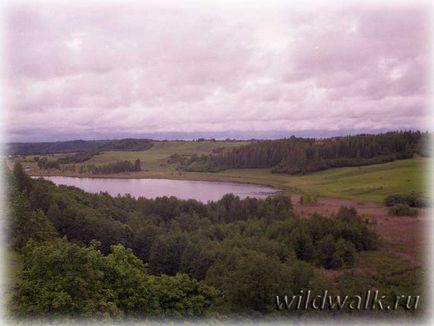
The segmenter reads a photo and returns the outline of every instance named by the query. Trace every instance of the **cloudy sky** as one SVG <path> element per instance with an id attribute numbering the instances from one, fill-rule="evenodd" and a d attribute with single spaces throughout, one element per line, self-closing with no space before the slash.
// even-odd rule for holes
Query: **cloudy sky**
<path id="1" fill-rule="evenodd" d="M 192 5 L 169 4 L 123 5 L 112 2 L 105 5 L 90 1 L 85 5 L 9 5 L 5 13 L 4 29 L 5 101 L 7 109 L 6 130 L 10 141 L 30 141 L 132 137 L 176 138 L 201 136 L 278 137 L 294 134 L 325 135 L 399 129 L 428 129 L 429 11 L 422 5 L 365 5 L 309 7 L 278 3 L 266 5 L 230 5 L 226 2 L 209 2 Z"/>

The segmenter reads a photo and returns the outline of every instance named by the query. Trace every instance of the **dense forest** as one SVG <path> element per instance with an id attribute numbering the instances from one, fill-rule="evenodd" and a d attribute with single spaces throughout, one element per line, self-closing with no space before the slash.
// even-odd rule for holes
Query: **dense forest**
<path id="1" fill-rule="evenodd" d="M 195 155 L 188 157 L 171 157 L 169 162 L 178 164 L 179 168 L 187 171 L 206 172 L 216 172 L 228 169 L 253 168 L 272 168 L 272 173 L 302 174 L 336 167 L 357 166 L 389 162 L 393 160 L 411 158 L 416 153 L 420 155 L 426 155 L 428 134 L 424 133 L 408 131 L 392 132 L 375 135 L 365 134 L 354 136 L 341 137 L 322 139 L 292 137 L 287 139 L 264 141 L 259 141 L 239 147 L 213 154 L 199 156 Z"/>
<path id="2" fill-rule="evenodd" d="M 164 197 L 154 199 L 134 198 L 128 195 L 113 197 L 105 193 L 91 194 L 74 187 L 58 186 L 46 180 L 29 178 L 17 162 L 13 172 L 7 175 L 10 208 L 9 221 L 9 247 L 23 257 L 24 262 L 10 301 L 10 311 L 16 316 L 72 316 L 121 318 L 162 316 L 173 317 L 249 315 L 254 317 L 276 312 L 275 295 L 291 295 L 302 289 L 340 291 L 320 270 L 348 270 L 354 263 L 359 252 L 376 249 L 378 245 L 377 235 L 370 231 L 354 209 L 342 207 L 334 219 L 315 214 L 308 218 L 301 218 L 294 213 L 290 198 L 283 196 L 269 197 L 263 200 L 253 198 L 241 199 L 231 194 L 225 195 L 221 200 L 205 204 L 198 201 Z"/>
<path id="3" fill-rule="evenodd" d="M 95 164 L 80 165 L 78 169 L 75 164 L 70 165 L 66 167 L 60 164 L 63 158 L 57 159 L 47 159 L 46 157 L 38 158 L 40 157 L 35 157 L 39 169 L 44 170 L 55 169 L 59 170 L 61 169 L 67 169 L 73 172 L 85 173 L 84 171 L 91 174 L 112 174 L 128 172 L 137 172 L 142 170 L 142 165 L 140 159 L 136 159 L 133 163 L 127 160 L 112 162 L 111 163 L 95 165 Z M 87 157 L 80 154 L 79 158 Z"/>
<path id="4" fill-rule="evenodd" d="M 134 163 L 134 164 L 128 160 L 120 161 L 115 162 L 101 165 L 97 165 L 91 164 L 87 165 L 87 171 L 93 174 L 111 174 L 125 172 L 134 172 L 141 171 L 141 163 L 140 159 L 136 159 Z"/>
<path id="5" fill-rule="evenodd" d="M 95 154 L 95 152 L 102 151 L 144 151 L 149 149 L 153 146 L 153 142 L 148 139 L 122 139 L 118 140 L 78 140 L 54 142 L 28 143 L 11 143 L 7 145 L 7 153 L 10 155 L 37 155 L 57 153 L 71 153 L 76 152 L 81 153 L 86 152 Z M 67 163 L 79 163 L 77 162 L 64 162 Z"/>
<path id="6" fill-rule="evenodd" d="M 79 152 L 63 157 L 58 158 L 57 161 L 61 164 L 69 164 L 82 163 L 89 160 L 94 156 L 95 156 L 101 153 L 97 151 L 90 151 L 88 152 Z"/>

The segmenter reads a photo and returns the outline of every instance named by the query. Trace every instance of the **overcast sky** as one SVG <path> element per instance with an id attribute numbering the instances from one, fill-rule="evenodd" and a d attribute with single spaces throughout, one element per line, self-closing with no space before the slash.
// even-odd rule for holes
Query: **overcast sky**
<path id="1" fill-rule="evenodd" d="M 429 11 L 423 6 L 396 5 L 392 6 L 355 5 L 344 7 L 328 6 L 312 8 L 289 5 L 246 6 L 211 5 L 117 5 L 113 3 L 104 6 L 100 3 L 86 6 L 18 5 L 8 7 L 4 28 L 6 75 L 5 103 L 9 109 L 6 118 L 9 141 L 22 141 L 154 136 L 162 138 L 205 135 L 249 137 L 281 136 L 307 132 L 313 135 L 350 133 L 367 130 L 428 129 Z"/>

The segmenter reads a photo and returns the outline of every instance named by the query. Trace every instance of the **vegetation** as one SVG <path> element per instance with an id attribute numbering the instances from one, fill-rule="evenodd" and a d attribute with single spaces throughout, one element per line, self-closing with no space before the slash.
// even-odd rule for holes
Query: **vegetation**
<path id="1" fill-rule="evenodd" d="M 22 250 L 25 264 L 20 276 L 13 298 L 14 312 L 19 316 L 44 317 L 66 316 L 75 317 L 106 317 L 119 318 L 125 316 L 171 317 L 192 316 L 205 316 L 210 313 L 209 309 L 216 300 L 219 291 L 182 273 L 172 277 L 164 276 L 151 276 L 147 271 L 146 265 L 128 249 L 121 245 L 112 246 L 109 255 L 103 255 L 97 248 L 97 242 L 93 242 L 88 248 L 68 241 L 64 238 L 57 238 L 48 242 L 36 242 L 30 239 Z"/>
<path id="2" fill-rule="evenodd" d="M 123 139 L 119 140 L 89 140 L 91 141 L 80 140 L 57 142 L 26 143 L 9 143 L 7 151 L 9 155 L 30 155 L 41 154 L 62 153 L 85 152 L 112 151 L 144 151 L 150 149 L 153 145 L 152 141 L 147 139 Z"/>
<path id="3" fill-rule="evenodd" d="M 228 170 L 216 173 L 188 173 L 185 177 L 206 180 L 218 180 L 255 183 L 269 185 L 281 190 L 286 194 L 298 193 L 305 195 L 316 195 L 320 197 L 326 197 L 373 201 L 381 203 L 388 194 L 411 192 L 426 194 L 427 190 L 426 180 L 427 166 L 431 160 L 427 158 L 415 158 L 386 163 L 359 167 L 352 167 L 336 168 L 304 175 L 292 175 L 274 174 L 268 169 L 238 169 Z"/>
<path id="4" fill-rule="evenodd" d="M 392 206 L 399 204 L 404 204 L 410 207 L 416 207 L 420 208 L 427 207 L 428 205 L 428 199 L 425 195 L 421 193 L 412 192 L 410 193 L 398 194 L 394 194 L 386 196 L 383 202 L 385 206 L 391 207 Z"/>
<path id="5" fill-rule="evenodd" d="M 337 167 L 356 166 L 384 163 L 400 159 L 405 159 L 413 157 L 414 153 L 423 154 L 423 145 L 428 135 L 417 132 L 405 131 L 407 132 L 392 132 L 376 135 L 362 135 L 322 139 L 294 138 L 255 142 L 241 147 L 215 154 L 191 156 L 188 160 L 178 158 L 177 163 L 181 164 L 184 170 L 202 172 L 216 172 L 228 169 L 259 168 L 272 168 L 272 173 L 303 174 Z"/>
<path id="6" fill-rule="evenodd" d="M 412 208 L 406 204 L 399 203 L 397 204 L 396 204 L 389 209 L 389 213 L 396 216 L 416 216 L 419 214 L 418 213 L 417 209 Z"/>
<path id="7" fill-rule="evenodd" d="M 13 288 L 9 302 L 10 311 L 16 316 L 47 316 L 112 318 L 218 316 L 223 317 L 238 314 L 255 317 L 275 314 L 274 296 L 297 294 L 302 288 L 320 292 L 326 289 L 333 293 L 363 293 L 370 288 L 380 289 L 391 295 L 399 293 L 420 295 L 422 270 L 403 260 L 395 253 L 401 249 L 384 240 L 380 241 L 353 209 L 343 208 L 332 218 L 316 214 L 300 217 L 293 210 L 289 194 L 299 192 L 302 205 L 315 204 L 319 196 L 381 201 L 397 216 L 418 214 L 414 207 L 426 207 L 424 167 L 429 161 L 421 147 L 425 135 L 417 133 L 390 133 L 376 137 L 368 135 L 320 140 L 302 140 L 298 138 L 277 141 L 225 142 L 200 139 L 194 142 L 174 141 L 151 142 L 152 147 L 141 151 L 130 151 L 134 146 L 123 144 L 104 151 L 87 149 L 48 155 L 44 153 L 19 157 L 26 171 L 32 171 L 37 166 L 46 173 L 70 175 L 107 175 L 135 171 L 134 176 L 179 178 L 249 182 L 270 185 L 283 190 L 281 195 L 263 200 L 249 198 L 242 200 L 232 195 L 226 195 L 219 201 L 206 204 L 196 201 L 164 197 L 153 200 L 128 196 L 111 197 L 106 193 L 90 194 L 73 187 L 57 186 L 47 181 L 30 179 L 20 164 L 16 164 L 8 179 L 9 210 L 8 256 L 12 257 Z M 306 153 L 304 164 L 292 162 L 285 154 L 289 144 Z M 213 159 L 231 156 L 238 165 L 229 170 L 226 165 L 215 165 Z M 275 159 L 282 154 L 283 160 L 257 168 L 263 154 Z M 338 160 L 328 157 L 333 150 L 338 150 L 339 162 L 346 162 L 347 167 L 331 168 Z M 277 166 L 293 169 L 298 165 L 307 167 L 298 172 L 276 171 Z M 310 173 L 312 165 L 326 163 L 326 170 Z M 394 159 L 390 162 L 363 166 L 356 165 L 381 162 L 385 157 Z M 191 169 L 208 161 L 210 169 Z M 375 152 L 375 141 L 381 145 L 382 152 Z M 414 158 L 395 160 L 416 154 Z M 253 168 L 237 168 L 252 164 Z M 309 163 L 312 151 L 314 164 Z"/>
<path id="8" fill-rule="evenodd" d="M 317 204 L 318 200 L 318 196 L 316 195 L 304 194 L 306 195 L 301 195 L 299 199 L 299 203 L 302 205 L 306 205 Z"/>
<path id="9" fill-rule="evenodd" d="M 100 154 L 100 152 L 94 151 L 90 151 L 88 152 L 80 152 L 64 157 L 58 158 L 58 162 L 62 164 L 68 164 L 81 163 L 89 160 L 94 156 Z"/>
<path id="10" fill-rule="evenodd" d="M 40 169 L 45 169 L 43 170 L 52 169 L 59 169 L 60 167 L 59 161 L 57 160 L 49 160 L 45 157 L 44 157 L 37 160 L 37 164 Z"/>
<path id="11" fill-rule="evenodd" d="M 271 169 L 234 169 L 217 172 L 193 172 L 177 171 L 177 164 L 168 162 L 171 155 L 188 157 L 196 153 L 200 155 L 210 153 L 215 149 L 223 147 L 227 150 L 246 145 L 246 142 L 236 142 L 210 141 L 198 142 L 176 141 L 155 142 L 151 149 L 137 152 L 115 151 L 102 152 L 84 163 L 72 164 L 61 164 L 60 170 L 37 170 L 35 158 L 40 159 L 45 157 L 50 160 L 60 159 L 71 154 L 57 154 L 42 156 L 25 156 L 14 161 L 20 161 L 30 174 L 44 174 L 72 176 L 95 176 L 87 171 L 87 165 L 99 166 L 126 160 L 133 162 L 139 158 L 141 165 L 141 171 L 133 174 L 123 173 L 117 174 L 116 177 L 159 178 L 201 180 L 246 182 L 273 186 L 288 195 L 296 193 L 304 195 L 341 198 L 382 202 L 386 196 L 392 194 L 409 193 L 426 194 L 426 184 L 427 166 L 430 162 L 430 158 L 415 157 L 411 159 L 399 160 L 387 163 L 356 167 L 335 168 L 303 175 L 292 175 L 271 173 Z M 8 160 L 8 164 L 12 167 L 14 160 Z M 97 177 L 104 177 L 104 174 L 98 174 Z"/>
<path id="12" fill-rule="evenodd" d="M 110 164 L 95 166 L 97 165 L 88 165 L 87 167 L 87 171 L 93 174 L 111 174 L 125 172 L 133 172 L 133 171 L 137 172 L 141 170 L 141 163 L 139 159 L 136 159 L 135 163 L 134 164 L 129 161 L 126 160 L 113 163 L 108 163 Z"/>
<path id="13" fill-rule="evenodd" d="M 9 186 L 11 210 L 9 227 L 10 247 L 23 256 L 23 267 L 18 276 L 11 303 L 15 315 L 40 315 L 109 317 L 160 316 L 208 316 L 214 314 L 225 315 L 234 313 L 253 314 L 267 314 L 275 311 L 274 296 L 294 293 L 304 288 L 321 291 L 329 280 L 318 269 L 344 269 L 352 266 L 358 254 L 378 248 L 378 238 L 366 226 L 353 208 L 344 208 L 332 219 L 316 215 L 301 219 L 293 212 L 291 200 L 284 195 L 262 200 L 251 198 L 242 200 L 230 194 L 218 201 L 204 204 L 197 201 L 163 197 L 156 200 L 126 196 L 112 197 L 105 193 L 90 194 L 73 187 L 57 186 L 48 181 L 30 179 L 18 163 L 9 177 Z"/>

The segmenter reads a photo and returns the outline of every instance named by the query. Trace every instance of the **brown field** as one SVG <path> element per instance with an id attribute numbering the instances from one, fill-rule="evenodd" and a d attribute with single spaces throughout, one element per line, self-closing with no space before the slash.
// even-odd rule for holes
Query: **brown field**
<path id="1" fill-rule="evenodd" d="M 295 211 L 302 215 L 307 216 L 315 212 L 324 215 L 331 215 L 337 212 L 341 206 L 354 207 L 362 217 L 368 219 L 368 225 L 372 229 L 384 240 L 383 250 L 392 250 L 406 262 L 407 268 L 413 268 L 422 267 L 425 260 L 424 251 L 428 244 L 428 238 L 426 230 L 428 229 L 429 219 L 432 213 L 431 209 L 420 209 L 418 218 L 405 216 L 399 217 L 393 216 L 388 214 L 388 208 L 378 203 L 329 198 L 319 198 L 317 204 L 309 205 L 303 205 L 299 204 L 299 196 L 292 196 Z"/>

